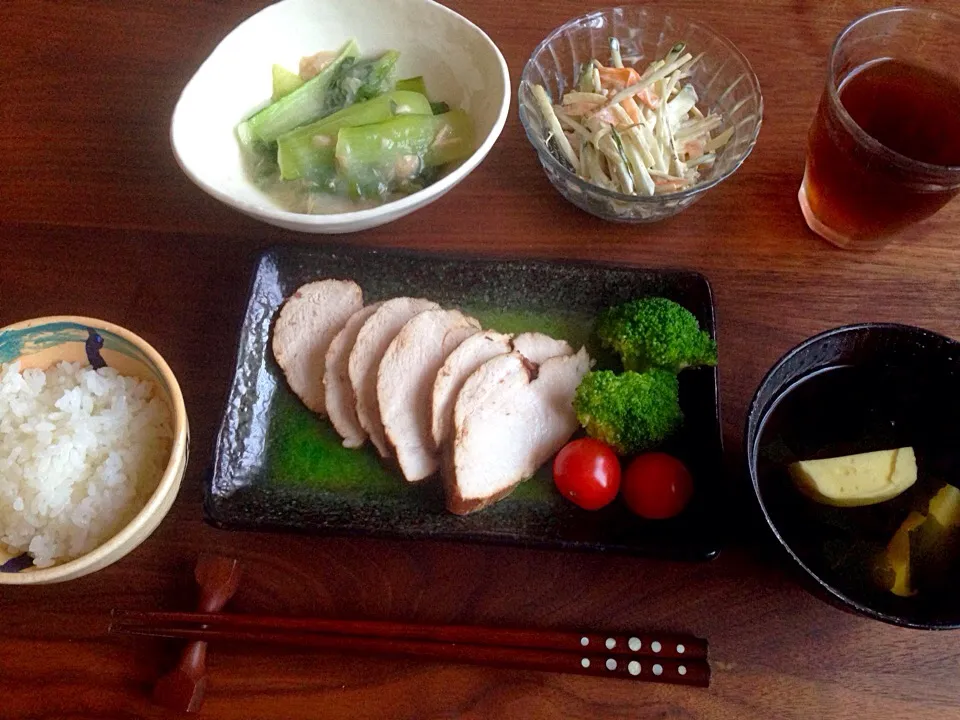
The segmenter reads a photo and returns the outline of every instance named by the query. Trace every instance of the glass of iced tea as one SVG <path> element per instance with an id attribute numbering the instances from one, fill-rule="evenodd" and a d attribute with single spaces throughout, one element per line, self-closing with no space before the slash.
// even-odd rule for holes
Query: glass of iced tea
<path id="1" fill-rule="evenodd" d="M 960 36 L 960 17 L 933 10 L 896 7 L 874 12 L 853 22 L 836 38 L 830 54 L 826 87 L 810 130 L 806 167 L 798 198 L 807 224 L 812 230 L 837 246 L 853 249 L 876 249 L 908 226 L 935 213 L 960 191 L 960 55 L 955 46 Z"/>

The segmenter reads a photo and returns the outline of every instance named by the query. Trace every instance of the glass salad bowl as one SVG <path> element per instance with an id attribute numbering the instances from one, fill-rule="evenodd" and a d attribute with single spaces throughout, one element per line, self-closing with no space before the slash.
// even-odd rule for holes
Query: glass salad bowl
<path id="1" fill-rule="evenodd" d="M 567 22 L 548 35 L 533 52 L 523 71 L 518 92 L 519 117 L 550 182 L 567 200 L 587 212 L 607 220 L 635 223 L 654 222 L 677 214 L 736 171 L 752 151 L 762 123 L 763 103 L 759 83 L 748 61 L 729 40 L 705 26 L 652 7 L 618 7 L 592 12 Z M 691 84 L 698 98 L 697 106 L 704 115 L 719 114 L 723 120 L 715 135 L 731 128 L 732 136 L 716 153 L 716 159 L 690 188 L 650 195 L 625 194 L 581 179 L 555 149 L 547 124 L 536 103 L 534 87 L 541 84 L 554 103 L 559 103 L 564 94 L 574 89 L 582 67 L 596 57 L 603 65 L 610 65 L 610 38 L 618 39 L 624 66 L 634 66 L 641 74 L 650 63 L 666 56 L 678 42 L 684 42 L 688 53 L 702 56 L 690 67 L 690 76 L 682 82 Z"/>

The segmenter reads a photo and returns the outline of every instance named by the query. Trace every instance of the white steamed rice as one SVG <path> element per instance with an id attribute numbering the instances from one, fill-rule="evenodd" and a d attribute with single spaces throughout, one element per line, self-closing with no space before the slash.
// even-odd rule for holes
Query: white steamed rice
<path id="1" fill-rule="evenodd" d="M 16 555 L 28 551 L 37 567 L 45 567 L 86 554 L 114 535 L 138 513 L 157 486 L 168 461 L 173 437 L 170 410 L 153 383 L 120 375 L 113 369 L 94 370 L 88 365 L 63 362 L 47 370 L 28 369 L 20 372 L 19 363 L 0 365 L 0 544 Z"/>

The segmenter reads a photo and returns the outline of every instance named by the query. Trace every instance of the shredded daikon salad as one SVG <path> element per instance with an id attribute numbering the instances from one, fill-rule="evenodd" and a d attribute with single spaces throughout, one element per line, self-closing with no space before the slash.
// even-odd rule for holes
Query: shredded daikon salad
<path id="1" fill-rule="evenodd" d="M 686 51 L 685 43 L 677 43 L 665 57 L 650 64 L 642 74 L 632 67 L 624 67 L 618 39 L 610 38 L 611 67 L 604 66 L 595 58 L 582 67 L 575 90 L 565 93 L 559 105 L 554 105 L 543 85 L 532 86 L 533 95 L 546 125 L 548 143 L 580 178 L 606 189 L 639 196 L 650 196 L 680 191 L 694 186 L 701 178 L 701 170 L 709 168 L 716 160 L 716 153 L 733 135 L 733 127 L 718 132 L 723 124 L 722 116 L 714 114 L 705 115 L 697 106 L 699 99 L 693 86 L 685 81 L 702 55 L 694 56 Z"/>

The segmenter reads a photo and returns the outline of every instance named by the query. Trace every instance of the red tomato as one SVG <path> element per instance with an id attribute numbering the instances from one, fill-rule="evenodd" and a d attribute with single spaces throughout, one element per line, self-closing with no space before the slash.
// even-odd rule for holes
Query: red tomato
<path id="1" fill-rule="evenodd" d="M 683 510 L 693 494 L 693 483 L 691 475 L 683 463 L 668 454 L 657 452 L 651 452 L 637 457 L 627 468 L 624 480 L 623 496 L 628 506 L 635 514 L 648 519 L 664 519 L 673 517 Z"/>
<path id="2" fill-rule="evenodd" d="M 612 502 L 619 491 L 621 475 L 621 468 L 615 452 L 607 445 L 590 437 L 569 442 L 556 456 L 553 466 L 553 471 L 555 483 L 560 493 L 579 506 L 588 510 L 596 510 Z"/>

